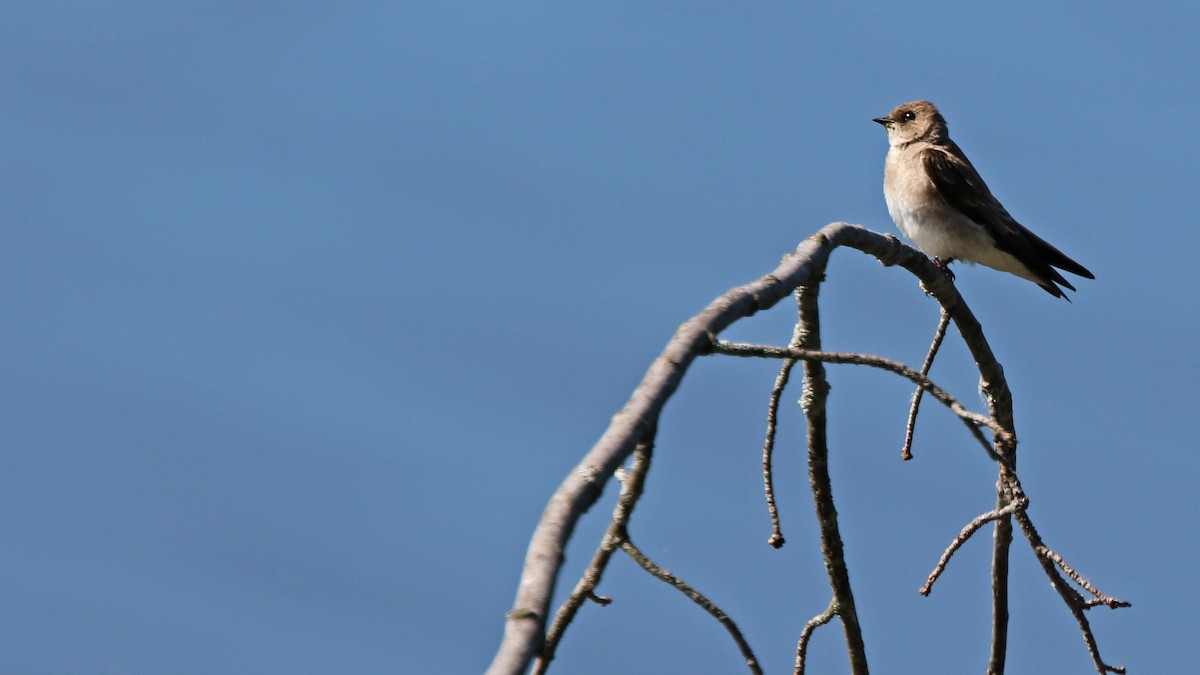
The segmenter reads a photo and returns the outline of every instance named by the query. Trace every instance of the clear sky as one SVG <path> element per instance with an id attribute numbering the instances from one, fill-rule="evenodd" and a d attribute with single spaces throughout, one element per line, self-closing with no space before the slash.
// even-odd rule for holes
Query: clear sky
<path id="1" fill-rule="evenodd" d="M 886 137 L 870 119 L 918 97 L 939 104 L 959 144 L 1015 217 L 1096 272 L 1066 304 L 1025 281 L 983 268 L 958 268 L 958 286 L 982 322 L 1013 387 L 1023 480 L 1044 538 L 1104 591 L 1134 603 L 1133 609 L 1091 613 L 1104 657 L 1137 673 L 1180 672 L 1195 665 L 1196 525 L 1197 223 L 1200 7 L 1187 3 L 866 3 L 8 2 L 0 13 L 0 209 L 0 314 L 0 653 L 8 673 L 469 673 L 483 670 L 498 644 L 529 536 L 549 495 L 602 432 L 675 328 L 723 291 L 759 277 L 819 226 L 839 219 L 894 233 L 881 193 Z M 929 599 L 916 591 L 956 531 L 993 504 L 994 469 L 948 413 L 927 401 L 911 463 L 898 458 L 911 386 L 885 373 L 831 366 L 832 477 L 873 672 L 980 673 L 987 657 L 990 532 L 967 545 Z M 799 628 L 828 602 L 803 466 L 798 388 L 784 395 L 777 479 L 787 547 L 771 550 L 758 458 L 775 364 L 707 358 L 696 364 L 664 415 L 654 467 L 630 531 L 649 556 L 705 591 L 738 621 L 769 672 L 789 672 Z M 739 673 L 739 656 L 717 623 L 619 557 L 599 590 L 615 603 L 584 609 L 559 652 L 561 673 Z M 825 345 L 920 363 L 938 315 L 907 274 L 847 250 L 835 254 L 822 295 Z M 1073 621 L 1020 541 L 1014 548 L 1010 672 L 1090 673 L 1090 662 Z M 932 377 L 969 406 L 981 410 L 972 363 L 952 333 Z M 606 522 L 612 488 L 580 526 L 559 590 L 570 588 Z M 727 337 L 786 344 L 794 315 L 786 305 L 733 327 Z M 825 628 L 813 639 L 811 672 L 845 672 L 840 628 Z"/>

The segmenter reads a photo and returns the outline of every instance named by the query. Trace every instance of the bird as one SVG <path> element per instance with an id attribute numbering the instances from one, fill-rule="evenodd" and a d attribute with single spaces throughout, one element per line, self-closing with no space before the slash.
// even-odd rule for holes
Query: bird
<path id="1" fill-rule="evenodd" d="M 1058 270 L 1090 279 L 1096 278 L 1089 270 L 1026 228 L 1013 218 L 992 193 L 964 153 L 950 137 L 945 119 L 934 104 L 927 101 L 913 101 L 897 106 L 888 115 L 872 120 L 886 127 L 889 143 L 884 176 L 884 193 L 889 213 L 900 231 L 953 278 L 947 265 L 956 260 L 971 264 L 976 263 L 1032 281 L 1053 296 L 1069 300 L 1063 289 L 1077 290 Z"/>

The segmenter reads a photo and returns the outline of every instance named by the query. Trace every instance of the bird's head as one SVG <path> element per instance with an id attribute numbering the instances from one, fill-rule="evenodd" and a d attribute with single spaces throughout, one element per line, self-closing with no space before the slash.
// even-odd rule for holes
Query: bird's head
<path id="1" fill-rule="evenodd" d="M 948 139 L 948 129 L 944 119 L 934 104 L 927 101 L 913 101 L 897 106 L 887 116 L 873 119 L 886 128 L 890 146 L 903 146 L 919 141 L 937 142 Z"/>

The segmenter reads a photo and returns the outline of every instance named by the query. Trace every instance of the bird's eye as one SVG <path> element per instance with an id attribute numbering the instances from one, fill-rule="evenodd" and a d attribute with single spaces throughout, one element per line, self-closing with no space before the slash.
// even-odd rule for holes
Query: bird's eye
<path id="1" fill-rule="evenodd" d="M 913 111 L 907 111 L 903 113 L 902 118 L 905 121 L 911 121 L 915 120 L 916 116 Z"/>

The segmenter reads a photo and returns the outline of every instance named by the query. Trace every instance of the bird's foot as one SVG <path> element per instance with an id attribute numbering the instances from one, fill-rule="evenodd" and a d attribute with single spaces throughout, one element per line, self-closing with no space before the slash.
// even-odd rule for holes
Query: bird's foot
<path id="1" fill-rule="evenodd" d="M 949 264 L 955 261 L 953 257 L 943 260 L 935 256 L 931 259 L 935 265 L 953 281 L 957 278 L 954 273 L 949 267 Z"/>

